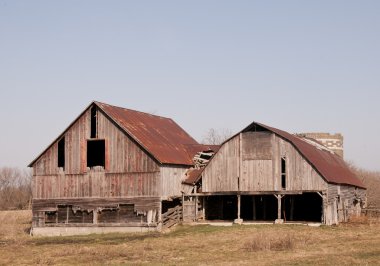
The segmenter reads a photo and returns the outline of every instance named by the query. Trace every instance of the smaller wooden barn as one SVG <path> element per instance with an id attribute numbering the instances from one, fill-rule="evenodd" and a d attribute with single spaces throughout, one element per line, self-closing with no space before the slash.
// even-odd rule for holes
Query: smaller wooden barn
<path id="1" fill-rule="evenodd" d="M 32 232 L 37 235 L 55 235 L 123 231 L 134 231 L 157 230 L 162 224 L 162 214 L 175 205 L 179 205 L 183 189 L 184 174 L 193 164 L 192 158 L 197 152 L 210 149 L 197 142 L 171 119 L 97 102 L 93 102 L 38 156 L 29 165 L 33 170 L 33 196 L 32 207 L 33 215 Z"/>
<path id="2" fill-rule="evenodd" d="M 224 142 L 218 151 L 209 161 L 206 166 L 198 169 L 192 169 L 184 183 L 194 189 L 187 196 L 188 201 L 185 206 L 192 206 L 191 211 L 185 210 L 189 217 L 201 218 L 207 220 L 234 220 L 239 223 L 246 221 L 270 221 L 283 222 L 296 221 L 317 222 L 329 225 L 348 220 L 351 216 L 360 214 L 361 208 L 366 204 L 366 192 L 364 184 L 352 173 L 345 163 L 342 158 L 316 141 L 290 134 L 284 131 L 258 123 L 254 122 L 240 132 Z"/>

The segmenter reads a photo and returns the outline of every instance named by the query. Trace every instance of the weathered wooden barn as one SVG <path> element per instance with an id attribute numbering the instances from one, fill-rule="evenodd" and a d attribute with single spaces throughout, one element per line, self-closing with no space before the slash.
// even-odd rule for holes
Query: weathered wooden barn
<path id="1" fill-rule="evenodd" d="M 184 173 L 193 163 L 192 159 L 196 152 L 209 149 L 199 144 L 171 119 L 113 106 L 93 101 L 65 131 L 34 160 L 28 165 L 33 168 L 33 200 L 32 204 L 33 214 L 33 234 L 54 235 L 122 231 L 159 230 L 162 212 L 179 203 L 178 197 L 182 195 Z"/>
<path id="2" fill-rule="evenodd" d="M 280 222 L 299 221 L 318 222 L 329 225 L 348 220 L 351 215 L 359 214 L 366 201 L 365 188 L 363 184 L 349 169 L 342 158 L 314 140 L 304 138 L 255 122 L 223 143 L 218 151 L 211 159 L 205 167 L 198 169 L 193 169 L 184 183 L 193 188 L 193 192 L 188 194 L 186 198 L 195 201 L 189 215 L 193 215 L 195 220 L 201 218 L 208 220 L 234 220 L 239 223 L 246 221 L 273 221 Z"/>
<path id="3" fill-rule="evenodd" d="M 200 145 L 171 119 L 93 101 L 71 124 L 68 128 L 28 166 L 33 167 L 33 217 L 32 232 L 36 235 L 56 235 L 103 232 L 159 230 L 165 221 L 174 224 L 181 218 L 186 221 L 209 220 L 234 220 L 239 223 L 247 221 L 314 221 L 330 225 L 347 220 L 365 205 L 365 187 L 349 169 L 341 158 L 316 141 L 295 135 L 255 122 L 219 146 Z"/>

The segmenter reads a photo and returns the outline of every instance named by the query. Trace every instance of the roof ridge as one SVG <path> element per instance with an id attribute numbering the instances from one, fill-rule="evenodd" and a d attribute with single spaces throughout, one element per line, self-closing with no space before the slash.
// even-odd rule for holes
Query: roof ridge
<path id="1" fill-rule="evenodd" d="M 160 118 L 166 119 L 174 121 L 172 118 L 159 115 L 153 114 L 146 112 L 141 111 L 133 109 L 127 108 L 120 106 L 113 105 L 106 103 L 98 101 L 93 101 L 93 103 L 101 105 L 106 105 L 115 108 L 117 108 L 125 110 L 134 112 L 139 113 L 146 115 L 154 116 Z"/>

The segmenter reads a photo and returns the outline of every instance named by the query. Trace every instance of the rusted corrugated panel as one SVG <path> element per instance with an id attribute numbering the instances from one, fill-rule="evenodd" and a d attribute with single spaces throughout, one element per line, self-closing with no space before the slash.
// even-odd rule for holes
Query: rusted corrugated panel
<path id="1" fill-rule="evenodd" d="M 38 156 L 27 166 L 32 167 L 50 148 L 56 142 L 90 109 L 93 104 L 97 105 L 101 110 L 143 148 L 149 154 L 159 162 L 163 164 L 189 165 L 193 164 L 192 159 L 197 152 L 206 150 L 210 148 L 215 149 L 218 147 L 214 145 L 209 146 L 200 144 L 196 141 L 171 119 L 141 112 L 113 106 L 103 103 L 97 102 L 93 102 L 71 123 L 65 131 L 61 134 Z"/>
<path id="2" fill-rule="evenodd" d="M 195 185 L 197 181 L 198 182 L 200 178 L 204 168 L 200 169 L 189 169 L 185 174 L 187 178 L 182 182 L 182 183 L 190 185 Z"/>
<path id="3" fill-rule="evenodd" d="M 245 128 L 242 132 L 248 131 L 257 125 L 262 127 L 274 133 L 288 141 L 294 145 L 296 149 L 300 152 L 309 163 L 314 166 L 317 171 L 330 183 L 343 184 L 353 185 L 358 187 L 365 188 L 364 184 L 362 183 L 348 167 L 341 157 L 335 154 L 325 150 L 321 150 L 298 137 L 287 132 L 258 123 L 254 122 Z"/>
<path id="4" fill-rule="evenodd" d="M 94 102 L 98 107 L 116 123 L 129 135 L 137 142 L 149 153 L 161 163 L 166 164 L 192 165 L 192 159 L 195 153 L 204 149 L 204 146 L 199 144 L 177 124 L 172 119 L 141 112 L 113 106 L 98 102 Z"/>

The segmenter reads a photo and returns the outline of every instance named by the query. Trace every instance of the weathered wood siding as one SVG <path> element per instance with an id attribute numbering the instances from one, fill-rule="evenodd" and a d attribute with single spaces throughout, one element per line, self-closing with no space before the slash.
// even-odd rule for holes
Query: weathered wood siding
<path id="1" fill-rule="evenodd" d="M 273 157 L 274 165 L 274 178 L 277 179 L 277 185 L 274 190 L 281 190 L 281 157 L 286 157 L 286 190 L 303 190 L 322 191 L 327 190 L 327 183 L 322 176 L 317 173 L 313 166 L 308 163 L 300 153 L 296 150 L 292 144 L 285 140 L 273 134 L 274 136 L 274 159 Z"/>
<path id="2" fill-rule="evenodd" d="M 89 138 L 89 134 L 88 130 L 90 118 L 89 111 L 86 111 L 67 131 L 64 136 L 65 138 L 65 172 L 72 174 L 80 174 L 83 170 L 83 163 L 85 166 L 86 162 L 82 160 L 86 160 L 85 145 L 85 140 Z M 58 142 L 56 142 L 45 152 L 33 166 L 33 171 L 34 175 L 38 176 L 49 175 L 55 175 L 59 173 L 58 164 Z"/>
<path id="3" fill-rule="evenodd" d="M 203 173 L 202 182 L 202 188 L 204 192 L 242 191 L 247 192 L 279 191 L 283 190 L 290 191 L 323 191 L 327 190 L 327 183 L 290 143 L 270 132 L 246 132 L 236 136 L 228 142 L 224 144 L 205 169 Z M 282 190 L 281 183 L 281 159 L 283 156 L 286 161 L 286 188 Z"/>
<path id="4" fill-rule="evenodd" d="M 238 191 L 239 164 L 240 139 L 239 136 L 236 136 L 222 146 L 209 163 L 205 169 L 203 173 L 202 180 L 202 192 L 213 192 L 234 191 Z"/>
<path id="5" fill-rule="evenodd" d="M 360 215 L 362 207 L 365 205 L 366 194 L 366 190 L 352 186 L 346 185 L 333 184 L 329 184 L 327 192 L 327 199 L 326 218 L 326 224 L 337 224 L 340 222 L 347 222 L 352 216 L 356 216 Z"/>
<path id="6" fill-rule="evenodd" d="M 162 166 L 160 169 L 160 190 L 161 194 L 160 195 L 165 198 L 170 197 L 177 196 L 177 197 L 182 195 L 181 190 L 183 189 L 182 182 L 185 177 L 185 173 L 188 168 L 187 167 L 173 166 Z"/>
<path id="7" fill-rule="evenodd" d="M 32 208 L 33 214 L 33 227 L 58 226 L 83 226 L 84 223 L 87 226 L 113 226 L 132 226 L 145 226 L 154 223 L 155 226 L 159 221 L 159 215 L 161 208 L 161 202 L 160 197 L 135 197 L 113 198 L 68 198 L 46 199 L 34 199 Z M 48 214 L 53 215 L 53 219 L 49 219 Z"/>
<path id="8" fill-rule="evenodd" d="M 97 112 L 97 129 L 98 135 L 97 139 L 105 139 L 105 169 L 91 169 L 87 167 L 87 141 L 90 137 L 90 110 L 87 110 L 65 133 L 65 169 L 58 168 L 58 142 L 54 143 L 41 157 L 34 165 L 33 196 L 36 199 L 41 199 L 75 197 L 114 197 L 137 196 L 158 196 L 162 194 L 160 168 L 157 162 L 153 159 L 99 110 Z"/>
<path id="9" fill-rule="evenodd" d="M 103 197 L 108 198 L 113 197 L 136 196 L 159 196 L 159 171 L 148 173 L 126 173 L 122 174 L 116 173 L 105 173 L 103 169 L 96 168 L 81 175 L 64 174 L 63 172 L 57 175 L 43 176 L 34 176 L 33 199 L 40 199 L 66 198 L 83 197 Z"/>

